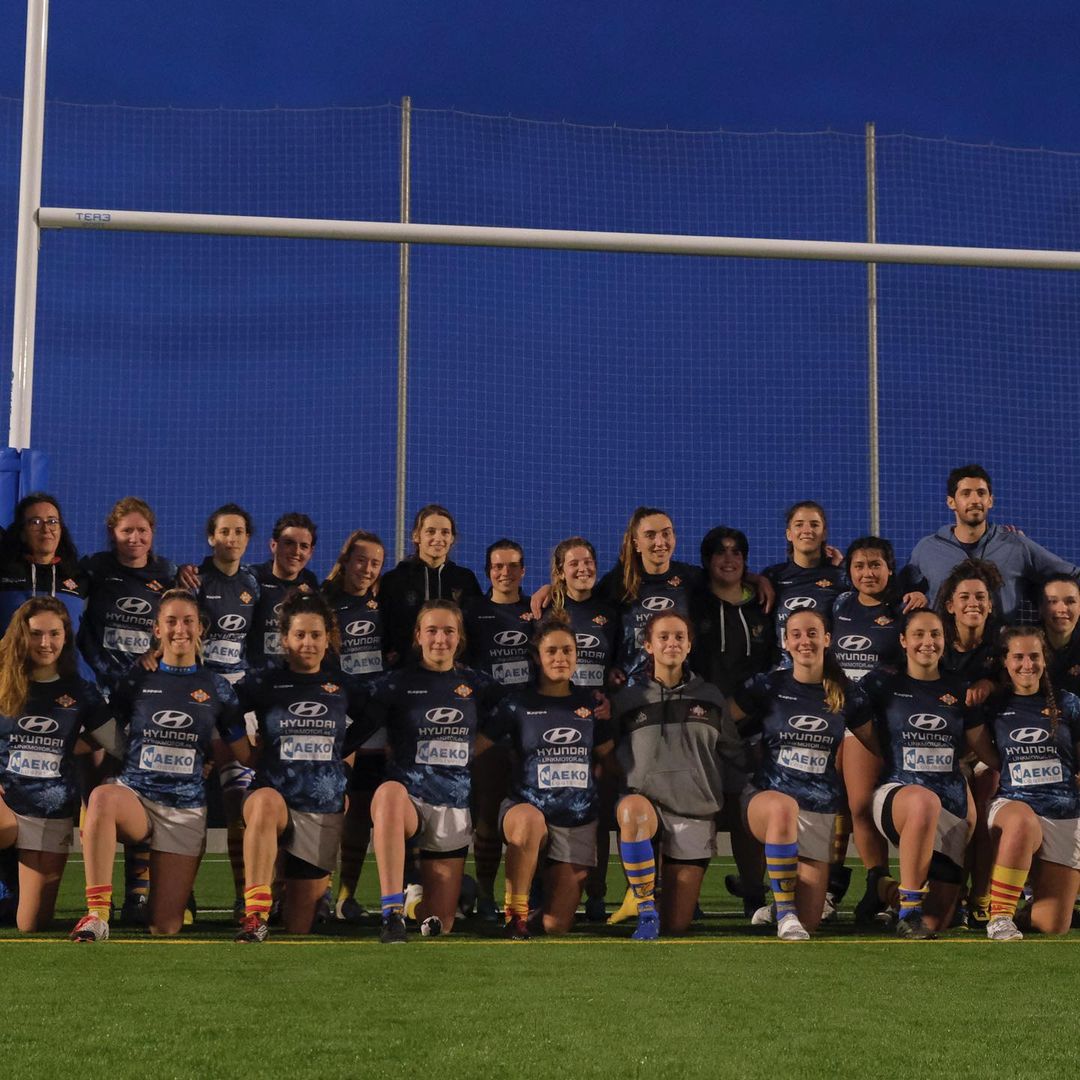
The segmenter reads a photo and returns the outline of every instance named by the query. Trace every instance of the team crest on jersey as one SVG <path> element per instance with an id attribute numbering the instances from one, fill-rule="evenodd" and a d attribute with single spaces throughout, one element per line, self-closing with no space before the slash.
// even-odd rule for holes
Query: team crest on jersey
<path id="1" fill-rule="evenodd" d="M 321 685 L 321 689 L 329 694 L 336 694 L 340 688 L 336 683 L 331 682 L 327 682 Z"/>
<path id="2" fill-rule="evenodd" d="M 875 624 L 884 627 L 892 624 L 894 620 L 888 616 L 882 615 L 874 620 Z"/>
<path id="3" fill-rule="evenodd" d="M 298 586 L 298 590 L 302 593 L 309 593 L 312 591 L 310 586 L 306 583 L 302 583 Z"/>
<path id="4" fill-rule="evenodd" d="M 667 580 L 667 584 L 675 588 L 679 587 L 682 583 L 682 579 L 677 575 Z"/>
<path id="5" fill-rule="evenodd" d="M 833 584 L 830 580 L 826 579 L 820 579 L 815 582 L 816 586 L 820 588 L 829 588 Z"/>
<path id="6" fill-rule="evenodd" d="M 210 699 L 210 695 L 205 691 L 201 689 L 198 689 L 191 692 L 190 697 L 198 703 L 204 703 Z"/>
<path id="7" fill-rule="evenodd" d="M 454 693 L 460 697 L 467 698 L 471 696 L 473 692 L 472 688 L 463 683 L 454 689 Z"/>
<path id="8" fill-rule="evenodd" d="M 695 718 L 704 718 L 707 714 L 707 710 L 699 704 L 694 704 L 689 708 L 688 713 L 689 716 Z"/>
<path id="9" fill-rule="evenodd" d="M 245 590 L 239 596 L 241 603 L 245 605 L 250 604 L 253 600 L 253 596 L 249 592 Z"/>
<path id="10" fill-rule="evenodd" d="M 522 621 L 532 621 L 533 617 L 532 613 L 531 612 L 526 612 L 519 615 L 519 619 Z"/>
<path id="11" fill-rule="evenodd" d="M 939 698 L 939 701 L 948 706 L 952 706 L 958 703 L 958 699 L 950 693 L 946 693 Z"/>
<path id="12" fill-rule="evenodd" d="M 586 719 L 592 716 L 592 710 L 584 706 L 582 706 L 575 710 L 574 711 L 574 715 L 578 716 L 579 718 Z"/>
<path id="13" fill-rule="evenodd" d="M 56 703 L 63 708 L 70 708 L 76 704 L 76 700 L 69 695 L 65 694 L 56 699 Z"/>
<path id="14" fill-rule="evenodd" d="M 601 615 L 596 615 L 592 620 L 593 623 L 599 626 L 603 626 L 607 624 L 608 620 L 605 616 Z"/>
<path id="15" fill-rule="evenodd" d="M 755 639 L 759 639 L 763 636 L 764 630 L 764 625 L 756 625 L 751 628 L 751 637 Z"/>
<path id="16" fill-rule="evenodd" d="M 1045 717 L 1052 718 L 1056 715 L 1056 710 L 1049 707 L 1049 706 L 1041 709 L 1041 715 Z"/>
<path id="17" fill-rule="evenodd" d="M 461 604 L 460 602 L 463 590 L 461 589 L 452 589 L 452 597 L 455 603 Z"/>
<path id="18" fill-rule="evenodd" d="M 74 592 L 77 592 L 78 588 L 78 583 L 69 577 L 62 582 L 62 587 L 66 590 Z"/>
<path id="19" fill-rule="evenodd" d="M 378 608 L 378 604 L 376 600 L 370 598 L 366 603 L 366 607 L 373 610 Z"/>
<path id="20" fill-rule="evenodd" d="M 164 590 L 164 586 L 156 580 L 153 580 L 146 583 L 146 588 L 147 588 L 155 592 L 160 592 Z"/>

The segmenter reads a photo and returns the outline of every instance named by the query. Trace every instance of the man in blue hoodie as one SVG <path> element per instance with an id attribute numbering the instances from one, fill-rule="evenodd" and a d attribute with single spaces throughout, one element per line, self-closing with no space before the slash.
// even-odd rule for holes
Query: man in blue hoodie
<path id="1" fill-rule="evenodd" d="M 939 587 L 954 567 L 965 559 L 972 558 L 993 562 L 999 570 L 1004 582 L 996 601 L 997 612 L 1007 624 L 1023 618 L 1034 623 L 1033 590 L 1052 574 L 1061 572 L 1080 579 L 1080 569 L 1043 548 L 1019 531 L 989 523 L 987 519 L 993 504 L 991 477 L 981 465 L 971 464 L 952 469 L 948 477 L 946 502 L 956 521 L 919 540 L 911 555 L 910 568 L 913 577 L 923 579 L 914 583 L 935 604 Z"/>

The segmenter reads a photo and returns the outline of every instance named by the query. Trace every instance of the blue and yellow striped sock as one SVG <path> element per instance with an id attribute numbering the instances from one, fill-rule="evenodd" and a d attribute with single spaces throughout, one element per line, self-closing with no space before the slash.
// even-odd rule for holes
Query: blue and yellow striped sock
<path id="1" fill-rule="evenodd" d="M 651 840 L 633 841 L 620 841 L 620 855 L 629 885 L 638 904 L 638 911 L 655 911 L 654 900 L 655 876 L 655 859 Z"/>
<path id="2" fill-rule="evenodd" d="M 392 914 L 402 915 L 404 906 L 404 891 L 381 896 L 380 900 L 382 917 L 384 921 Z"/>
<path id="3" fill-rule="evenodd" d="M 928 890 L 925 885 L 918 889 L 906 889 L 901 885 L 899 889 L 899 919 L 905 919 L 921 913 L 924 900 Z"/>
<path id="4" fill-rule="evenodd" d="M 776 917 L 778 922 L 787 915 L 796 913 L 795 893 L 798 865 L 798 843 L 778 844 L 765 843 L 765 851 L 768 875 L 776 906 Z"/>

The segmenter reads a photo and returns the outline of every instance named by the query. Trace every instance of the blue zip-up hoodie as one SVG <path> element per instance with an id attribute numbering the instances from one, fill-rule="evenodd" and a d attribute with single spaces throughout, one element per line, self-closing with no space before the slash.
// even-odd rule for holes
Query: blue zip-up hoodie
<path id="1" fill-rule="evenodd" d="M 1021 614 L 1030 619 L 1034 617 L 1032 612 L 1022 612 L 1022 604 L 1035 604 L 1034 590 L 1051 574 L 1064 573 L 1080 578 L 1080 569 L 1048 551 L 1021 533 L 990 524 L 986 532 L 970 550 L 955 538 L 953 526 L 945 526 L 919 541 L 911 555 L 910 568 L 922 582 L 914 585 L 926 594 L 931 604 L 936 603 L 937 593 L 945 579 L 956 565 L 965 559 L 972 558 L 994 562 L 1002 576 L 1004 582 L 994 605 L 1005 623 L 1014 622 Z"/>

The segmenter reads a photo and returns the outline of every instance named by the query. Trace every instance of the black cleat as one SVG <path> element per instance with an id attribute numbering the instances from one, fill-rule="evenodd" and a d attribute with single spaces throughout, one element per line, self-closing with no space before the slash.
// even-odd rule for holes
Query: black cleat
<path id="1" fill-rule="evenodd" d="M 404 920 L 400 913 L 394 912 L 384 918 L 382 924 L 380 932 L 380 942 L 384 944 L 407 943 L 407 933 Z"/>

